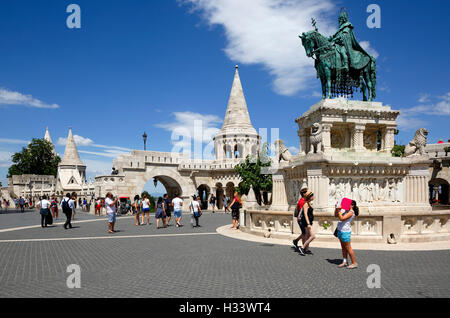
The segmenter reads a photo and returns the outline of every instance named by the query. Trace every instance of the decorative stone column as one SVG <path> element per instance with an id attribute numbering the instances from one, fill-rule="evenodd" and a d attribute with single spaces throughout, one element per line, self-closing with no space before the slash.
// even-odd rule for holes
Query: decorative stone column
<path id="1" fill-rule="evenodd" d="M 273 174 L 272 176 L 273 182 L 272 199 L 272 203 L 271 210 L 286 211 L 287 211 L 289 207 L 285 185 L 285 177 L 283 172 L 278 172 L 277 174 Z"/>
<path id="2" fill-rule="evenodd" d="M 365 124 L 355 124 L 353 131 L 352 138 L 352 145 L 353 149 L 357 152 L 361 152 L 365 151 L 364 142 L 364 138 Z"/>
<path id="3" fill-rule="evenodd" d="M 384 152 L 389 153 L 391 152 L 394 146 L 395 143 L 394 134 L 395 136 L 396 126 L 387 126 L 385 132 L 384 137 L 384 141 L 382 144 L 383 147 L 382 148 Z"/>
<path id="4" fill-rule="evenodd" d="M 305 129 L 301 129 L 299 130 L 298 131 L 298 135 L 300 139 L 300 143 L 299 152 L 300 155 L 306 155 L 307 150 L 308 151 L 306 143 L 306 134 Z"/>
<path id="5" fill-rule="evenodd" d="M 322 141 L 324 149 L 324 153 L 327 153 L 331 151 L 331 133 L 332 123 L 322 123 Z"/>

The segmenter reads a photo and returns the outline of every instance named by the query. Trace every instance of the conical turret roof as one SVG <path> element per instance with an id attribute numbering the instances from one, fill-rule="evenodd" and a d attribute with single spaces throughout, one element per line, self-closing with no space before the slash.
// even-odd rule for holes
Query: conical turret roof
<path id="1" fill-rule="evenodd" d="M 69 134 L 67 139 L 66 146 L 63 158 L 60 164 L 61 165 L 69 165 L 84 166 L 84 165 L 79 156 L 75 142 L 73 137 L 71 127 L 69 130 Z"/>
<path id="2" fill-rule="evenodd" d="M 53 144 L 48 128 L 49 127 L 46 127 L 46 131 L 44 136 L 44 140 L 46 140 Z"/>
<path id="3" fill-rule="evenodd" d="M 229 99 L 226 113 L 221 133 L 240 131 L 241 132 L 247 132 L 252 134 L 256 134 L 256 131 L 253 126 L 251 122 L 245 98 L 238 70 L 238 66 L 237 65 L 235 73 L 232 87 Z"/>

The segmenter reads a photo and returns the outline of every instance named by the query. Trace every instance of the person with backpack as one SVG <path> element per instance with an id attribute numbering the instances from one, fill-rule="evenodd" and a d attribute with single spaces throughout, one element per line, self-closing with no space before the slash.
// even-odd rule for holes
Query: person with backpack
<path id="1" fill-rule="evenodd" d="M 67 193 L 65 198 L 62 199 L 61 203 L 61 207 L 63 212 L 66 216 L 66 221 L 64 225 L 64 229 L 71 228 L 72 228 L 71 219 L 72 221 L 72 213 L 75 208 L 75 204 L 73 198 L 71 198 L 71 194 Z"/>
<path id="2" fill-rule="evenodd" d="M 40 201 L 36 204 L 36 209 L 40 210 L 41 218 L 41 227 L 43 228 L 48 226 L 46 225 L 51 225 L 52 223 L 50 208 L 51 204 L 47 199 L 47 198 L 45 194 Z"/>
<path id="3" fill-rule="evenodd" d="M 238 193 L 239 192 L 235 192 L 234 194 L 234 198 L 230 206 L 232 211 L 232 220 L 233 224 L 232 228 L 236 231 L 239 227 L 239 210 L 242 206 L 242 202 Z"/>
<path id="4" fill-rule="evenodd" d="M 302 210 L 299 214 L 300 216 L 299 225 L 305 240 L 301 247 L 298 247 L 298 251 L 303 257 L 306 254 L 312 254 L 309 249 L 310 243 L 315 239 L 315 235 L 312 228 L 314 217 L 312 203 L 314 199 L 314 193 L 309 190 L 305 193 L 304 198 L 305 202 L 304 202 Z"/>
<path id="5" fill-rule="evenodd" d="M 358 267 L 356 260 L 355 254 L 351 246 L 351 223 L 355 217 L 359 216 L 359 208 L 357 205 L 356 201 L 352 200 L 350 211 L 346 211 L 336 204 L 335 215 L 339 220 L 337 228 L 335 232 L 335 236 L 339 238 L 341 245 L 342 253 L 343 257 L 343 261 L 338 267 L 340 268 L 345 267 L 348 269 L 354 269 Z M 347 258 L 349 255 L 352 262 L 351 266 L 347 264 Z"/>
<path id="6" fill-rule="evenodd" d="M 300 190 L 300 198 L 298 202 L 295 210 L 294 215 L 297 219 L 297 223 L 300 225 L 301 212 L 304 204 L 305 202 L 305 195 L 308 191 L 308 189 L 306 188 L 304 188 Z M 293 240 L 293 244 L 294 244 L 296 250 L 298 251 L 298 243 L 301 238 L 302 240 L 302 244 L 304 244 L 306 240 L 305 237 L 305 236 L 302 232 L 298 238 Z"/>
<path id="7" fill-rule="evenodd" d="M 20 197 L 19 202 L 21 212 L 24 212 L 25 205 L 25 201 L 23 197 Z"/>

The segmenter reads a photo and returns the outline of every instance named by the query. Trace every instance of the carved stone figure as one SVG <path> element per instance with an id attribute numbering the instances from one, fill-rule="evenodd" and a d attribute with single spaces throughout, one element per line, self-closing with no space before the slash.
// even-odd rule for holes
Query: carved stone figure
<path id="1" fill-rule="evenodd" d="M 386 181 L 384 179 L 380 179 L 379 182 L 379 201 L 385 201 L 386 197 Z"/>
<path id="2" fill-rule="evenodd" d="M 353 182 L 353 200 L 356 200 L 354 201 L 359 202 L 360 198 L 359 197 L 359 193 L 358 182 L 359 181 L 355 180 Z"/>
<path id="3" fill-rule="evenodd" d="M 330 204 L 334 204 L 337 201 L 336 196 L 336 185 L 334 179 L 332 179 L 330 180 L 329 191 L 329 202 Z"/>
<path id="4" fill-rule="evenodd" d="M 420 155 L 424 155 L 425 153 L 425 147 L 427 143 L 427 137 L 428 133 L 427 129 L 423 128 L 417 130 L 415 134 L 414 138 L 406 147 L 404 152 L 404 156 L 406 157 L 410 157 Z"/>
<path id="5" fill-rule="evenodd" d="M 322 153 L 322 125 L 318 123 L 314 123 L 311 129 L 310 142 L 310 153 Z"/>
<path id="6" fill-rule="evenodd" d="M 395 181 L 392 179 L 389 180 L 388 189 L 388 193 L 389 201 L 391 202 L 395 202 Z"/>
<path id="7" fill-rule="evenodd" d="M 359 187 L 360 201 L 362 202 L 366 202 L 367 200 L 367 189 L 365 180 L 361 180 Z"/>
<path id="8" fill-rule="evenodd" d="M 285 161 L 290 161 L 292 157 L 292 155 L 288 149 L 285 145 L 283 140 L 276 140 L 275 143 L 276 150 L 278 151 L 279 156 L 278 160 L 280 161 L 278 162 Z"/>

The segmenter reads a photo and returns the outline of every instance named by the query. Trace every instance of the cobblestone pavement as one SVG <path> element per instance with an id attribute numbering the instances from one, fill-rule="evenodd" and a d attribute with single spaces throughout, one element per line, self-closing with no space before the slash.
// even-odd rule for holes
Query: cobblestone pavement
<path id="1" fill-rule="evenodd" d="M 201 228 L 190 228 L 188 215 L 183 215 L 185 227 L 179 228 L 173 226 L 163 229 L 156 229 L 154 216 L 150 219 L 152 224 L 136 227 L 131 217 L 119 217 L 116 229 L 121 231 L 113 235 L 106 234 L 106 219 L 91 216 L 80 212 L 76 218 L 82 221 L 71 230 L 65 230 L 59 225 L 43 229 L 39 227 L 5 232 L 0 232 L 0 297 L 232 297 L 236 298 L 321 297 L 450 297 L 450 275 L 448 271 L 450 251 L 410 252 L 372 251 L 357 251 L 358 270 L 338 269 L 336 264 L 341 258 L 340 250 L 313 248 L 314 255 L 302 257 L 290 247 L 242 241 L 216 234 L 216 228 L 231 223 L 231 215 L 206 213 L 200 219 Z M 40 224 L 39 214 L 30 212 L 25 214 L 10 213 L 0 215 L 0 229 Z M 65 283 L 69 275 L 66 271 L 69 264 L 78 264 L 81 269 L 81 289 L 69 289 Z M 378 264 L 381 268 L 381 288 L 369 289 L 366 282 L 369 275 L 366 271 L 368 264 Z"/>

